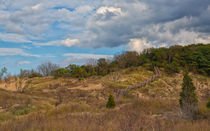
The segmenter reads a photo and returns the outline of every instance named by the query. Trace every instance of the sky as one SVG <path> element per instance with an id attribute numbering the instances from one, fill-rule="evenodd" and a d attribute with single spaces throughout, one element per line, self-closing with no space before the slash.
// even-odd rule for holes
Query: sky
<path id="1" fill-rule="evenodd" d="M 7 67 L 9 72 L 14 74 L 18 73 L 20 69 L 27 69 L 36 68 L 36 66 L 47 61 L 50 61 L 64 67 L 70 64 L 85 64 L 90 57 L 96 59 L 103 58 L 110 58 L 117 54 L 127 51 L 135 51 L 140 52 L 146 48 L 157 47 L 168 47 L 172 45 L 184 45 L 196 43 L 210 43 L 210 0 L 0 0 L 0 68 Z"/>

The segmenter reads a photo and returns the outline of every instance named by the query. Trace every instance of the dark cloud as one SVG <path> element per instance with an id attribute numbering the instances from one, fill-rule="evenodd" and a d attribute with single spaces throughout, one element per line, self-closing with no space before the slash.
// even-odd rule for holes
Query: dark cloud
<path id="1" fill-rule="evenodd" d="M 136 38 L 137 39 L 146 39 L 149 43 L 161 45 L 163 44 L 168 45 L 177 44 L 181 44 L 203 42 L 210 42 L 210 16 L 209 18 L 210 10 L 210 0 L 204 0 L 200 1 L 196 0 L 175 0 L 171 1 L 167 0 L 115 0 L 114 2 L 108 1 L 104 2 L 107 3 L 101 7 L 111 8 L 102 14 L 97 15 L 97 13 L 90 18 L 86 30 L 89 34 L 89 41 L 85 41 L 85 37 L 87 37 L 87 34 L 79 34 L 79 36 L 83 36 L 84 41 L 87 46 L 101 47 L 113 47 L 129 43 L 130 39 Z M 115 12 L 119 8 L 121 11 L 122 15 L 120 15 Z M 113 8 L 117 8 L 114 12 Z"/>

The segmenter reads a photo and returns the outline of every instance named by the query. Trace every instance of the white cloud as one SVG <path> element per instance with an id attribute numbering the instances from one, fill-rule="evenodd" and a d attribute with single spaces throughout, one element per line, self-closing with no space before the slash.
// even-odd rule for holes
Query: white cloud
<path id="1" fill-rule="evenodd" d="M 95 59 L 104 58 L 110 58 L 114 57 L 111 55 L 106 55 L 92 54 L 78 53 L 67 53 L 62 56 L 70 57 L 79 58 L 77 59 L 86 58 L 91 58 Z"/>
<path id="2" fill-rule="evenodd" d="M 106 15 L 108 13 L 112 13 L 116 15 L 123 15 L 123 13 L 121 9 L 122 8 L 109 7 L 103 6 L 105 7 L 100 7 L 96 12 L 96 14 L 101 14 Z"/>
<path id="3" fill-rule="evenodd" d="M 51 41 L 46 43 L 34 43 L 34 45 L 41 46 L 64 46 L 69 47 L 79 44 L 79 40 L 77 39 L 70 39 L 68 38 L 64 40 Z"/>
<path id="4" fill-rule="evenodd" d="M 92 54 L 76 53 L 67 53 L 62 55 L 68 58 L 66 59 L 61 62 L 63 65 L 64 66 L 66 66 L 70 64 L 78 64 L 80 65 L 88 62 L 88 60 L 92 59 L 96 59 L 96 60 L 101 58 L 112 59 L 113 57 L 112 55 L 108 55 Z"/>
<path id="5" fill-rule="evenodd" d="M 11 33 L 0 33 L 0 40 L 8 42 L 15 42 L 19 43 L 17 42 L 22 43 L 29 43 L 32 41 L 28 40 L 27 39 L 25 36 L 17 34 Z"/>
<path id="6" fill-rule="evenodd" d="M 10 16 L 10 13 L 6 11 L 0 10 L 0 24 L 4 24 L 7 23 Z"/>
<path id="7" fill-rule="evenodd" d="M 199 43 L 210 44 L 210 36 L 206 36 L 205 38 L 199 37 L 201 38 L 197 38 L 195 39 L 196 43 Z"/>
<path id="8" fill-rule="evenodd" d="M 34 10 L 38 10 L 41 9 L 41 4 L 39 4 L 32 6 L 33 11 Z"/>
<path id="9" fill-rule="evenodd" d="M 194 31 L 185 29 L 184 26 L 187 26 L 187 23 L 190 23 L 191 20 L 185 19 L 187 18 L 182 18 L 182 19 L 174 21 L 175 22 L 165 22 L 167 23 L 153 25 L 147 26 L 143 28 L 137 34 L 142 37 L 144 37 L 148 39 L 152 45 L 157 46 L 166 45 L 164 46 L 176 45 L 174 44 L 184 45 L 196 43 L 203 43 L 205 44 L 210 43 L 210 36 L 207 34 Z M 180 29 L 181 28 L 183 29 Z"/>
<path id="10" fill-rule="evenodd" d="M 23 65 L 32 63 L 29 61 L 20 61 L 16 63 L 19 65 Z"/>
<path id="11" fill-rule="evenodd" d="M 102 6 L 104 7 L 100 7 L 93 16 L 92 20 L 94 21 L 96 25 L 101 26 L 109 25 L 111 21 L 112 23 L 113 21 L 118 19 L 124 16 L 125 16 L 125 14 L 121 9 L 121 8 L 112 7 Z M 89 23 L 92 24 L 94 23 Z M 93 24 L 92 26 L 94 26 Z"/>
<path id="12" fill-rule="evenodd" d="M 75 12 L 80 14 L 84 14 L 88 13 L 94 9 L 92 7 L 88 5 L 83 5 L 85 6 L 80 6 L 77 8 L 76 8 Z"/>
<path id="13" fill-rule="evenodd" d="M 18 48 L 0 48 L 0 56 L 19 56 L 34 57 L 41 57 L 38 55 L 32 54 L 24 52 L 22 49 Z"/>
<path id="14" fill-rule="evenodd" d="M 34 40 L 45 41 L 49 41 L 49 39 L 54 37 L 56 33 L 61 34 L 60 37 L 74 36 L 74 40 L 78 39 L 81 41 L 69 41 L 67 42 L 58 40 L 53 42 L 43 43 L 49 45 L 61 45 L 69 47 L 73 44 L 70 43 L 79 43 L 83 46 L 92 47 L 114 47 L 128 44 L 131 38 L 145 39 L 152 44 L 166 44 L 167 46 L 179 43 L 183 43 L 187 42 L 192 43 L 199 41 L 209 43 L 210 29 L 209 22 L 210 4 L 210 0 L 205 0 L 201 2 L 193 0 L 181 1 L 155 0 L 104 0 L 100 1 L 94 0 L 78 0 L 74 1 L 70 0 L 41 0 L 37 1 L 33 0 L 0 0 L 0 25 L 6 31 L 1 31 L 0 36 L 0 40 L 12 42 L 29 42 Z M 155 25 L 158 30 L 153 31 Z M 188 36 L 192 35 L 192 41 Z M 8 34 L 8 32 L 13 33 L 15 34 Z M 60 30 L 66 30 L 63 32 Z"/>
<path id="15" fill-rule="evenodd" d="M 19 25 L 12 23 L 8 23 L 7 25 L 6 23 L 5 29 L 7 32 L 18 33 L 24 33 L 25 32 L 23 28 L 22 29 Z"/>
<path id="16" fill-rule="evenodd" d="M 151 43 L 148 43 L 144 38 L 143 40 L 141 39 L 133 38 L 135 39 L 130 39 L 130 41 L 127 46 L 127 50 L 129 51 L 133 51 L 142 52 L 144 49 L 152 47 Z"/>
<path id="17" fill-rule="evenodd" d="M 67 39 L 61 41 L 61 45 L 63 45 L 69 47 L 74 46 L 72 45 L 76 45 L 80 42 L 79 41 L 78 39 L 71 39 L 67 38 Z"/>

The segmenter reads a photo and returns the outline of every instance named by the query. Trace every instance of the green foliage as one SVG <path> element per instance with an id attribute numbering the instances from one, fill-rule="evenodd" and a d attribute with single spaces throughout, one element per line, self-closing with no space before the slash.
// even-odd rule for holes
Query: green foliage
<path id="1" fill-rule="evenodd" d="M 178 73 L 180 72 L 180 69 L 178 63 L 174 61 L 175 62 L 169 63 L 171 64 L 166 64 L 164 68 L 165 68 L 165 72 L 169 74 Z"/>
<path id="2" fill-rule="evenodd" d="M 17 110 L 12 113 L 15 115 L 24 115 L 29 113 L 29 110 L 25 109 L 20 109 L 22 110 Z"/>
<path id="3" fill-rule="evenodd" d="M 65 77 L 70 76 L 70 71 L 66 68 L 61 68 L 57 70 L 56 69 L 53 73 L 53 76 L 56 78 L 60 77 L 64 77 L 65 75 Z"/>
<path id="4" fill-rule="evenodd" d="M 112 60 L 108 60 L 104 58 L 98 59 L 94 64 L 82 65 L 82 66 L 71 64 L 65 68 L 59 68 L 55 65 L 50 63 L 43 64 L 38 68 L 44 76 L 49 76 L 53 70 L 53 75 L 55 78 L 62 77 L 72 77 L 82 79 L 93 76 L 97 75 L 98 76 L 104 76 L 112 72 L 117 71 L 124 68 L 143 66 L 150 70 L 153 70 L 154 66 L 163 67 L 166 73 L 171 74 L 180 72 L 180 70 L 186 67 L 192 72 L 201 74 L 206 75 L 210 75 L 210 44 L 192 44 L 194 45 L 182 46 L 177 45 L 167 48 L 153 48 L 145 49 L 143 52 L 139 53 L 132 51 L 128 51 L 121 54 L 115 56 Z M 36 77 L 41 75 L 32 72 L 23 70 L 21 76 L 32 77 Z"/>
<path id="5" fill-rule="evenodd" d="M 206 74 L 210 75 L 210 57 L 209 59 L 210 55 L 209 56 L 210 52 L 210 48 L 207 48 L 209 50 L 205 50 L 207 49 L 205 48 L 200 48 L 200 49 L 196 51 L 191 55 L 189 60 L 190 62 L 191 67 L 195 67 L 198 73 L 202 74 Z"/>
<path id="6" fill-rule="evenodd" d="M 86 71 L 84 66 L 81 66 L 81 67 L 77 65 L 69 65 L 68 68 L 72 76 L 78 78 L 84 78 L 88 76 L 88 73 Z"/>
<path id="7" fill-rule="evenodd" d="M 114 98 L 110 93 L 106 106 L 108 108 L 114 108 L 115 107 L 115 103 Z"/>
<path id="8" fill-rule="evenodd" d="M 207 108 L 210 108 L 210 99 L 209 99 L 206 105 Z"/>
<path id="9" fill-rule="evenodd" d="M 166 72 L 170 74 L 179 72 L 180 68 L 188 67 L 189 69 L 195 73 L 198 73 L 206 75 L 210 75 L 210 44 L 205 45 L 201 44 L 192 44 L 194 45 L 184 46 L 184 47 L 176 45 L 177 46 L 172 46 L 169 48 L 152 48 L 144 50 L 140 55 L 144 60 L 143 59 L 143 64 L 147 64 L 151 66 L 150 68 L 151 70 L 154 66 L 163 67 L 164 67 Z"/>
<path id="10" fill-rule="evenodd" d="M 39 73 L 36 72 L 32 73 L 27 77 L 32 78 L 37 77 L 41 77 L 43 76 Z"/>
<path id="11" fill-rule="evenodd" d="M 142 64 L 143 63 L 141 58 L 139 54 L 136 52 L 135 52 L 130 51 L 126 52 L 122 54 L 115 56 L 115 60 L 119 66 L 119 67 L 124 68 L 126 68 L 134 66 L 138 66 Z"/>
<path id="12" fill-rule="evenodd" d="M 180 106 L 183 112 L 186 116 L 190 116 L 190 117 L 194 115 L 197 110 L 198 104 L 197 96 L 196 95 L 195 91 L 196 89 L 192 82 L 192 80 L 188 74 L 188 72 L 185 72 L 183 80 L 182 88 L 182 92 L 180 94 Z"/>
<path id="13" fill-rule="evenodd" d="M 31 112 L 36 109 L 33 105 L 32 107 L 27 107 L 20 109 L 14 110 L 11 112 L 15 115 L 25 115 Z"/>
<path id="14" fill-rule="evenodd" d="M 106 59 L 102 58 L 100 58 L 97 63 L 98 67 L 97 65 L 97 74 L 103 76 L 108 74 L 109 72 L 109 64 Z"/>

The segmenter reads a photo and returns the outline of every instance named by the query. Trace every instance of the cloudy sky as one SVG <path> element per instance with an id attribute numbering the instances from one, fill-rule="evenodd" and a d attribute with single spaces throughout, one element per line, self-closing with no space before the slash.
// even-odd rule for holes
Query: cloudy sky
<path id="1" fill-rule="evenodd" d="M 6 66 L 11 73 L 18 73 L 20 68 L 29 69 L 34 68 L 39 64 L 45 61 L 50 61 L 65 66 L 71 63 L 78 64 L 84 64 L 87 59 L 92 58 L 110 57 L 123 51 L 130 50 L 141 51 L 146 48 L 153 47 L 166 47 L 177 44 L 182 45 L 197 43 L 210 43 L 210 0 L 0 0 L 0 67 Z"/>

